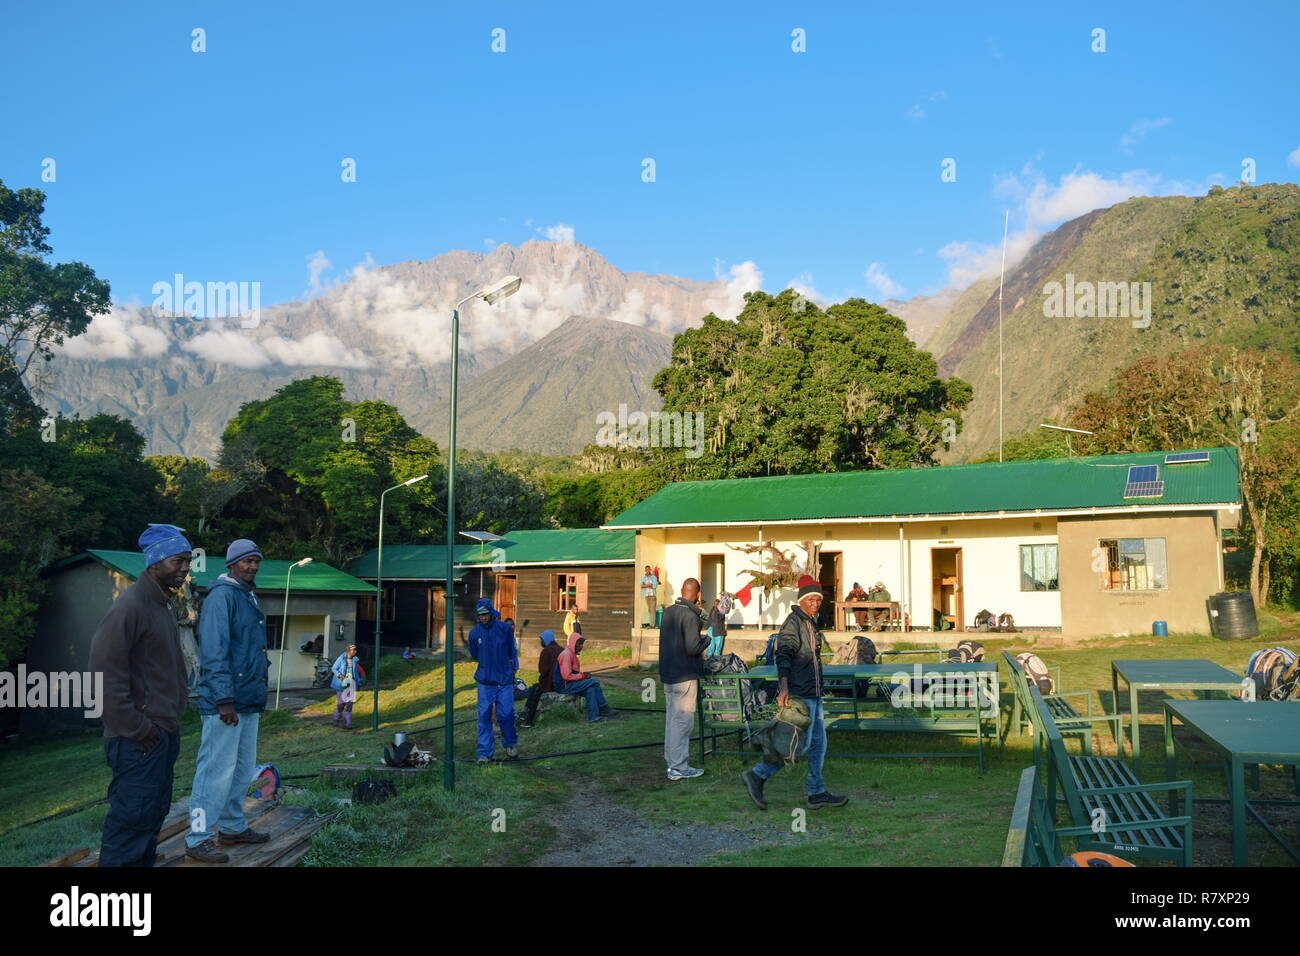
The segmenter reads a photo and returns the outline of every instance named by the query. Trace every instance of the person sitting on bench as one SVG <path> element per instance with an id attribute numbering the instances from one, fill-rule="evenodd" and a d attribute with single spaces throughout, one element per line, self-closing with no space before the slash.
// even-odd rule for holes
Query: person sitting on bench
<path id="1" fill-rule="evenodd" d="M 868 609 L 868 620 L 871 630 L 882 631 L 882 622 L 887 623 L 890 619 L 892 612 L 888 609 Z M 883 581 L 877 581 L 868 592 L 868 600 L 874 602 L 892 602 L 891 594 L 886 588 Z"/>
<path id="2" fill-rule="evenodd" d="M 531 729 L 534 724 L 537 710 L 542 694 L 554 691 L 553 677 L 562 648 L 555 638 L 554 630 L 546 629 L 539 634 L 539 640 L 542 647 L 538 662 L 539 681 L 529 689 L 525 714 L 522 725 L 526 729 Z"/>
<path id="3" fill-rule="evenodd" d="M 579 656 L 586 639 L 578 631 L 569 636 L 568 646 L 559 654 L 552 678 L 553 689 L 560 693 L 586 696 L 587 703 L 588 722 L 598 722 L 603 718 L 617 718 L 622 716 L 607 703 L 599 682 L 588 673 L 582 671 Z"/>

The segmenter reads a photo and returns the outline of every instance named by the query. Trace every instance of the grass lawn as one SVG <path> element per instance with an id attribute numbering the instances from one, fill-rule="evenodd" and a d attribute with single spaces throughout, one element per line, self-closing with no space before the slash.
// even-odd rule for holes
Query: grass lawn
<path id="1" fill-rule="evenodd" d="M 473 664 L 456 665 L 457 791 L 446 794 L 437 767 L 403 788 L 398 797 L 376 807 L 347 807 L 317 835 L 305 865 L 518 865 L 547 860 L 549 853 L 587 850 L 593 863 L 664 862 L 698 865 L 997 865 L 1020 771 L 1030 762 L 1030 738 L 1011 736 L 1002 749 L 986 749 L 986 774 L 978 778 L 973 759 L 835 759 L 835 753 L 974 752 L 973 740 L 917 735 L 832 733 L 824 776 L 830 789 L 853 798 L 846 808 L 803 812 L 803 767 L 786 768 L 767 787 L 770 809 L 756 811 L 738 782 L 739 757 L 710 756 L 702 778 L 670 784 L 663 774 L 661 714 L 635 711 L 663 706 L 642 700 L 642 682 L 655 671 L 631 670 L 625 653 L 584 654 L 584 663 L 603 677 L 611 704 L 626 709 L 627 719 L 588 725 L 566 711 L 551 711 L 531 730 L 519 732 L 523 757 L 650 742 L 652 747 L 475 766 Z M 103 798 L 109 778 L 98 734 L 79 732 L 16 741 L 0 749 L 0 865 L 33 865 L 81 846 L 97 846 L 104 805 L 14 831 L 21 824 Z M 396 730 L 406 730 L 422 745 L 441 753 L 443 670 L 437 663 L 391 658 L 382 661 L 381 731 L 373 734 L 370 687 L 363 688 L 350 734 L 329 726 L 332 698 L 291 713 L 266 713 L 260 735 L 258 759 L 275 763 L 283 775 L 311 774 L 327 763 L 374 763 Z M 1269 620 L 1263 640 L 1240 644 L 1187 635 L 1098 639 L 1064 647 L 1033 647 L 1050 666 L 1062 665 L 1064 690 L 1092 689 L 1095 710 L 1112 712 L 1110 660 L 1121 658 L 1208 658 L 1239 673 L 1252 650 L 1280 642 L 1295 645 L 1300 626 L 1290 617 Z M 1232 862 L 1227 808 L 1198 803 L 1194 841 L 1198 866 Z M 323 810 L 338 809 L 350 791 L 315 780 L 292 780 L 286 799 Z M 176 772 L 177 799 L 189 791 L 199 736 L 198 719 L 190 713 L 182 724 L 182 749 Z M 1164 752 L 1158 693 L 1143 695 L 1143 750 L 1150 758 Z M 1252 825 L 1251 856 L 1258 864 L 1288 864 L 1286 855 Z M 982 637 L 990 659 L 1031 647 L 1032 635 Z M 1197 796 L 1224 796 L 1225 786 L 1217 770 L 1192 772 Z M 1264 796 L 1293 796 L 1290 773 L 1263 769 Z M 1300 813 L 1276 808 L 1267 812 L 1287 837 L 1300 844 Z M 1099 753 L 1113 754 L 1115 745 L 1103 728 L 1094 739 Z M 1151 763 L 1143 776 L 1163 780 L 1163 766 Z M 647 855 L 647 846 L 660 846 L 666 856 Z M 1010 692 L 1005 693 L 1003 727 L 1010 708 Z"/>

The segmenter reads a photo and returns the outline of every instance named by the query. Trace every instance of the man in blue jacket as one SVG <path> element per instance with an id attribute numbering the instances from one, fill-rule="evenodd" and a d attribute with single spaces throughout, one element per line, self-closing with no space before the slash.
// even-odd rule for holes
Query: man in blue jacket
<path id="1" fill-rule="evenodd" d="M 502 621 L 489 599 L 484 598 L 477 601 L 475 609 L 477 623 L 468 636 L 469 656 L 479 663 L 474 676 L 477 686 L 478 724 L 477 747 L 477 762 L 484 763 L 491 761 L 494 752 L 493 711 L 509 758 L 518 757 L 514 705 L 514 676 L 518 668 L 518 654 L 512 626 Z"/>
<path id="2" fill-rule="evenodd" d="M 267 657 L 265 619 L 253 587 L 263 555 L 251 540 L 241 539 L 231 543 L 226 556 L 227 571 L 212 583 L 202 606 L 199 624 L 200 676 L 196 705 L 201 718 L 201 739 L 190 803 L 190 830 L 186 837 L 188 857 L 207 863 L 226 863 L 230 857 L 216 846 L 267 842 L 268 835 L 250 829 L 242 808 L 255 765 L 259 719 L 267 698 L 269 661 Z"/>

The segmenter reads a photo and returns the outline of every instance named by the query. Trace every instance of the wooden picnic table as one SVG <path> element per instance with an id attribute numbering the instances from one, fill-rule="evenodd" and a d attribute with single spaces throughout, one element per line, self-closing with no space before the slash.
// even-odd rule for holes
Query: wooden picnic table
<path id="1" fill-rule="evenodd" d="M 1176 718 L 1222 758 L 1227 780 L 1231 816 L 1234 866 L 1248 865 L 1246 813 L 1250 813 L 1296 862 L 1300 862 L 1300 854 L 1262 816 L 1246 797 L 1243 775 L 1244 768 L 1267 764 L 1291 765 L 1294 769 L 1296 791 L 1300 795 L 1300 706 L 1291 701 L 1164 700 L 1165 753 L 1168 778 L 1172 779 L 1177 766 L 1173 740 L 1173 722 Z M 1262 800 L 1254 802 L 1295 806 L 1300 802 L 1294 800 Z"/>
<path id="2" fill-rule="evenodd" d="M 889 612 L 884 626 L 902 628 L 902 617 L 900 611 L 900 603 L 895 601 L 845 601 L 836 603 L 836 616 L 837 630 L 846 631 L 846 612 L 850 610 L 885 610 Z"/>
<path id="3" fill-rule="evenodd" d="M 1180 659 L 1176 660 L 1112 660 L 1112 677 L 1114 712 L 1119 714 L 1119 680 L 1123 678 L 1129 690 L 1130 735 L 1133 767 L 1141 771 L 1138 692 L 1142 690 L 1194 690 L 1200 692 L 1217 691 L 1232 692 L 1240 689 L 1243 677 L 1211 661 L 1200 659 Z M 1120 753 L 1122 757 L 1122 737 L 1119 741 Z"/>

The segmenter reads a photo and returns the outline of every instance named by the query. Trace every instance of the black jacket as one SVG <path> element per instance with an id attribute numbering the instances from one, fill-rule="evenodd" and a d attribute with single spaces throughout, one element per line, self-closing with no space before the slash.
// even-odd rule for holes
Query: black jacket
<path id="1" fill-rule="evenodd" d="M 701 633 L 703 626 L 701 612 L 693 605 L 680 598 L 663 612 L 659 636 L 659 669 L 661 680 L 664 684 L 678 683 L 698 679 L 702 672 L 702 652 L 707 648 L 709 641 L 707 634 Z"/>
<path id="2" fill-rule="evenodd" d="M 821 697 L 822 687 L 821 663 L 818 651 L 826 644 L 815 622 L 797 604 L 783 624 L 777 639 L 775 653 L 778 675 L 787 679 L 789 693 L 793 696 L 807 698 Z"/>

